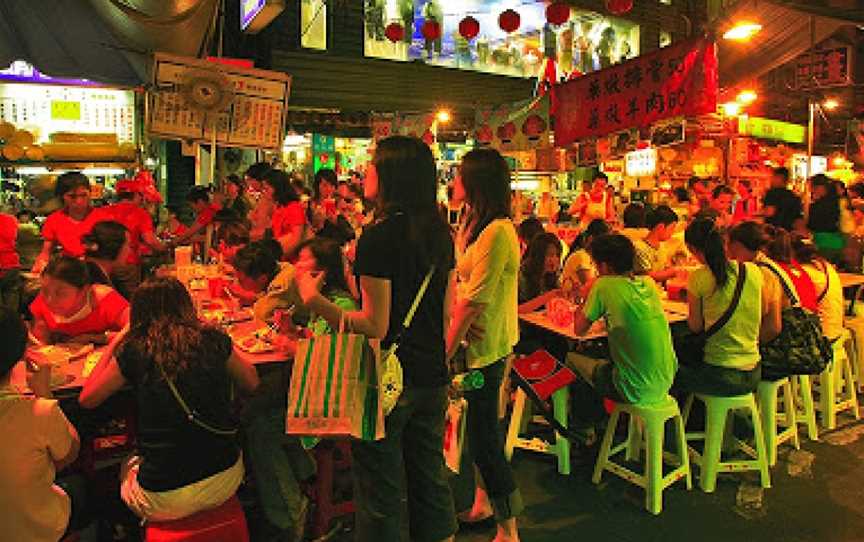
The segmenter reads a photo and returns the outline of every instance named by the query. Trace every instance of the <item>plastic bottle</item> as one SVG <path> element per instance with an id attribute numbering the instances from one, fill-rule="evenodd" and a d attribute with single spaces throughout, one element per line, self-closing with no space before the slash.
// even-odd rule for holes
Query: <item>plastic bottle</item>
<path id="1" fill-rule="evenodd" d="M 480 371 L 475 370 L 464 373 L 461 373 L 454 376 L 452 381 L 453 387 L 460 391 L 470 391 L 480 389 L 484 386 L 485 380 L 483 375 Z"/>

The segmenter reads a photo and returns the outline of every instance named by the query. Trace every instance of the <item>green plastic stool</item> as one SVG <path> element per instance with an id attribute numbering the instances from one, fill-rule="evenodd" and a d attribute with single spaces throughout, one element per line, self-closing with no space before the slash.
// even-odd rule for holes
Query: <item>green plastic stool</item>
<path id="1" fill-rule="evenodd" d="M 662 495 L 664 490 L 682 478 L 686 480 L 687 490 L 693 488 L 683 420 L 677 403 L 673 397 L 667 396 L 661 403 L 645 406 L 617 403 L 612 413 L 604 436 L 592 479 L 594 484 L 598 484 L 604 471 L 612 472 L 627 481 L 645 489 L 645 506 L 649 512 L 656 515 L 662 511 L 663 500 Z M 638 459 L 640 444 L 645 443 L 645 463 L 644 474 L 639 474 L 610 459 L 624 450 L 626 460 Z M 672 419 L 677 433 L 678 455 L 664 452 L 665 423 Z M 626 440 L 613 447 L 613 440 L 621 413 L 629 414 L 628 436 Z M 670 472 L 664 476 L 663 472 L 664 458 L 669 463 L 677 466 Z"/>
<path id="2" fill-rule="evenodd" d="M 763 381 L 759 383 L 757 390 L 757 401 L 763 424 L 766 445 L 769 457 L 769 466 L 774 466 L 777 462 L 779 445 L 791 440 L 796 450 L 800 449 L 800 444 L 796 419 L 796 411 L 790 379 L 788 377 L 775 381 Z M 778 410 L 778 396 L 782 391 L 783 397 L 783 410 Z M 778 433 L 778 424 L 782 429 Z"/>
<path id="3" fill-rule="evenodd" d="M 819 376 L 819 401 L 817 407 L 820 411 L 822 424 L 825 429 L 832 430 L 836 428 L 836 420 L 837 414 L 850 409 L 856 420 L 860 419 L 855 381 L 852 365 L 842 338 L 837 340 L 834 344 L 832 361 Z"/>
<path id="4" fill-rule="evenodd" d="M 544 418 L 531 416 L 531 403 L 524 391 L 520 387 L 516 392 L 511 417 L 505 442 L 505 455 L 508 461 L 512 458 L 514 449 L 518 448 L 556 456 L 558 464 L 558 472 L 563 475 L 569 475 L 571 471 L 570 454 L 570 443 L 566 436 L 562 435 L 556 431 L 554 444 L 538 437 L 528 438 L 522 436 L 527 430 L 529 422 L 536 422 L 549 425 Z M 552 393 L 553 416 L 564 428 L 568 428 L 569 388 L 565 386 Z"/>
<path id="5" fill-rule="evenodd" d="M 702 433 L 687 433 L 687 440 L 705 440 L 703 455 L 690 447 L 691 460 L 700 466 L 700 486 L 705 493 L 712 493 L 716 488 L 717 473 L 728 472 L 759 471 L 761 479 L 761 487 L 770 488 L 770 479 L 768 463 L 768 454 L 766 449 L 761 420 L 754 395 L 750 394 L 728 397 L 710 396 L 702 394 L 691 395 L 687 400 L 684 411 L 684 422 L 686 426 L 695 396 L 706 405 L 706 431 Z M 749 410 L 754 432 L 756 449 L 734 438 L 736 447 L 754 459 L 747 460 L 721 461 L 721 452 L 727 427 L 727 418 L 737 410 Z M 731 434 L 731 424 L 729 428 Z"/>
<path id="6" fill-rule="evenodd" d="M 816 420 L 816 410 L 813 397 L 811 375 L 793 375 L 789 377 L 793 394 L 793 398 L 796 408 L 796 423 L 807 426 L 808 438 L 813 441 L 818 441 L 818 428 Z"/>

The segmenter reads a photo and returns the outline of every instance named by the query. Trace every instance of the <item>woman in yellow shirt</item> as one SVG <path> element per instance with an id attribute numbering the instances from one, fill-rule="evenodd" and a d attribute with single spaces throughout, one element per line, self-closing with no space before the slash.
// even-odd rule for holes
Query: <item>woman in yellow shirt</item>
<path id="1" fill-rule="evenodd" d="M 471 521 L 482 520 L 493 515 L 497 524 L 496 542 L 515 542 L 519 540 L 515 517 L 523 510 L 521 496 L 504 453 L 503 440 L 498 421 L 498 398 L 508 358 L 519 338 L 518 317 L 518 276 L 520 264 L 519 243 L 516 230 L 510 218 L 510 171 L 503 157 L 496 150 L 478 149 L 465 154 L 455 186 L 457 192 L 463 191 L 468 210 L 465 225 L 458 241 L 460 256 L 457 262 L 457 272 L 460 282 L 459 293 L 447 337 L 447 353 L 450 360 L 462 343 L 466 342 L 467 368 L 480 371 L 486 380 L 483 388 L 464 393 L 468 402 L 467 419 L 468 449 L 483 479 L 486 492 L 477 486 L 473 511 L 465 519 Z M 482 336 L 466 338 L 472 325 L 484 329 Z M 457 510 L 468 508 L 457 503 Z"/>

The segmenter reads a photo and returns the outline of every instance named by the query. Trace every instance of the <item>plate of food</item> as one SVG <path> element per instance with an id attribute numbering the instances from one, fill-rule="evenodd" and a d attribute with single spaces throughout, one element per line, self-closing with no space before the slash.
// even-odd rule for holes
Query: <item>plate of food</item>
<path id="1" fill-rule="evenodd" d="M 228 325 L 248 321 L 253 319 L 253 313 L 251 309 L 247 308 L 239 309 L 217 308 L 209 310 L 205 308 L 201 312 L 201 319 L 205 322 L 214 325 Z"/>
<path id="2" fill-rule="evenodd" d="M 241 350 L 248 353 L 255 354 L 275 351 L 276 348 L 274 344 L 275 334 L 269 327 L 263 327 L 249 332 L 232 336 L 237 347 Z"/>
<path id="3" fill-rule="evenodd" d="M 90 354 L 94 349 L 93 344 L 81 345 L 67 344 L 69 345 L 40 345 L 29 349 L 26 354 L 27 358 L 40 362 L 49 363 L 55 367 L 64 365 L 74 360 Z"/>

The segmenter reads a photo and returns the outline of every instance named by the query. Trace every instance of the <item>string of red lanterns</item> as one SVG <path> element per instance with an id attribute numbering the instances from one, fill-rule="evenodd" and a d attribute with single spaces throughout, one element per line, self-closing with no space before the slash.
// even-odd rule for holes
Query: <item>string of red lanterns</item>
<path id="1" fill-rule="evenodd" d="M 555 26 L 561 26 L 570 20 L 571 9 L 567 2 L 560 0 L 555 0 L 547 6 L 545 14 L 548 23 Z M 519 29 L 521 22 L 521 15 L 515 9 L 507 9 L 500 14 L 498 18 L 499 28 L 508 33 L 512 33 Z M 460 36 L 469 41 L 477 37 L 480 32 L 480 23 L 475 17 L 468 15 L 460 21 L 458 29 Z M 634 0 L 605 0 L 606 9 L 613 15 L 622 15 L 632 11 Z M 442 37 L 441 24 L 434 20 L 425 20 L 420 30 L 423 37 L 428 40 L 436 40 Z M 396 21 L 387 25 L 385 29 L 385 38 L 394 43 L 404 40 L 406 30 L 404 26 Z"/>

